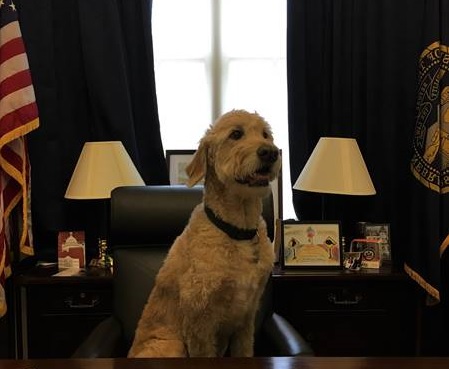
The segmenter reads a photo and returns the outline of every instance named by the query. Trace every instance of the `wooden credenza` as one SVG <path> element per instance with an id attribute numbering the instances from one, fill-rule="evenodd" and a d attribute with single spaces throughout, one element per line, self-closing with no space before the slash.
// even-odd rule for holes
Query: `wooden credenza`
<path id="1" fill-rule="evenodd" d="M 272 274 L 275 311 L 287 318 L 310 343 L 317 356 L 413 356 L 419 354 L 419 307 L 420 291 L 405 273 L 387 267 L 379 270 L 364 270 L 360 271 L 299 269 L 287 270 L 275 268 Z M 112 313 L 112 274 L 101 269 L 90 269 L 84 275 L 67 277 L 54 277 L 57 268 L 35 268 L 15 277 L 15 284 L 19 297 L 19 304 L 17 317 L 19 358 L 68 358 L 95 326 Z"/>
<path id="2" fill-rule="evenodd" d="M 15 282 L 19 305 L 17 310 L 18 354 L 18 358 L 68 358 L 98 323 L 104 319 L 112 313 L 112 274 L 106 270 L 95 268 L 89 269 L 80 275 L 64 277 L 55 277 L 54 274 L 58 272 L 57 268 L 49 267 L 36 267 L 15 277 Z"/>
<path id="3" fill-rule="evenodd" d="M 419 354 L 419 301 L 420 297 L 418 289 L 405 273 L 393 270 L 390 266 L 379 269 L 367 269 L 359 271 L 337 270 L 288 269 L 275 268 L 272 274 L 275 310 L 289 320 L 311 345 L 317 356 L 413 356 Z"/>

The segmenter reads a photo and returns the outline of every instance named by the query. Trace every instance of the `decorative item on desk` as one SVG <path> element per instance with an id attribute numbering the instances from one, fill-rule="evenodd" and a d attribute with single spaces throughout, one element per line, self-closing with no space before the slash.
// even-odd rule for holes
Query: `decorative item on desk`
<path id="1" fill-rule="evenodd" d="M 107 246 L 107 241 L 104 239 L 98 239 L 98 245 L 99 251 L 98 258 L 96 259 L 92 259 L 90 263 L 91 268 L 92 267 L 97 267 L 105 269 L 111 269 L 112 271 L 113 265 L 113 260 L 112 256 L 108 253 Z"/>
<path id="2" fill-rule="evenodd" d="M 381 267 L 382 263 L 381 251 L 380 248 L 381 240 L 369 239 L 353 239 L 351 242 L 350 252 L 361 252 L 361 268 L 373 268 L 377 269 Z"/>
<path id="3" fill-rule="evenodd" d="M 390 227 L 390 223 L 372 223 L 366 222 L 363 226 L 363 234 L 364 238 L 369 239 L 380 240 L 380 251 L 383 262 L 391 262 L 391 246 Z"/>
<path id="4" fill-rule="evenodd" d="M 70 199 L 87 200 L 110 199 L 112 190 L 117 187 L 139 185 L 146 185 L 133 163 L 129 155 L 123 145 L 120 141 L 103 141 L 101 142 L 87 142 L 85 143 L 66 191 L 65 198 Z M 104 203 L 104 212 L 101 217 L 103 234 L 99 237 L 99 260 L 94 260 L 93 265 L 109 269 L 112 265 L 112 259 L 107 251 L 107 232 L 108 204 Z"/>
<path id="5" fill-rule="evenodd" d="M 58 233 L 58 268 L 62 269 L 71 268 L 76 268 L 81 269 L 85 267 L 85 235 L 84 231 L 62 231 Z"/>
<path id="6" fill-rule="evenodd" d="M 342 268 L 342 249 L 340 241 L 340 223 L 322 221 L 320 222 L 306 222 L 291 220 L 284 220 L 282 223 L 281 262 L 283 267 L 287 268 L 291 267 L 295 268 L 308 267 Z"/>
<path id="7" fill-rule="evenodd" d="M 360 252 L 344 252 L 344 257 L 343 266 L 347 269 L 357 271 L 361 269 L 362 265 L 362 253 Z"/>
<path id="8" fill-rule="evenodd" d="M 321 137 L 318 142 L 292 188 L 303 191 L 313 192 L 322 194 L 322 220 L 325 220 L 324 194 L 335 194 L 361 196 L 377 194 L 357 143 L 355 139 L 351 138 L 327 137 Z"/>

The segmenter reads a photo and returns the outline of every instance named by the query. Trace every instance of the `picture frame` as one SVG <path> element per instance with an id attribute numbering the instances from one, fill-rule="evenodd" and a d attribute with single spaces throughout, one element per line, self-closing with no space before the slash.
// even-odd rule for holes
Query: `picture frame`
<path id="1" fill-rule="evenodd" d="M 196 151 L 192 149 L 184 149 L 180 150 L 166 150 L 165 154 L 169 175 L 170 185 L 186 184 L 188 179 L 185 170 L 186 166 L 191 162 Z M 282 219 L 283 215 L 283 209 L 282 204 L 283 200 L 282 191 L 282 170 L 281 168 L 279 174 L 276 180 L 270 182 L 273 198 L 273 204 L 275 215 L 275 219 Z M 280 154 L 282 157 L 282 150 L 280 150 Z M 200 184 L 204 183 L 203 180 Z"/>
<path id="2" fill-rule="evenodd" d="M 344 252 L 343 257 L 343 265 L 345 269 L 353 270 L 357 271 L 361 269 L 362 265 L 362 252 L 355 252 L 351 251 L 349 252 Z"/>
<path id="3" fill-rule="evenodd" d="M 391 246 L 390 223 L 374 223 L 366 222 L 363 227 L 363 233 L 365 238 L 368 239 L 380 240 L 380 251 L 382 262 L 388 263 L 392 261 L 391 254 Z"/>
<path id="4" fill-rule="evenodd" d="M 274 205 L 275 219 L 282 219 L 283 217 L 283 194 L 282 190 L 283 186 L 282 177 L 282 165 L 281 167 L 278 176 L 275 180 L 270 182 L 270 184 L 272 192 Z M 282 161 L 282 149 L 280 149 L 279 152 Z"/>
<path id="5" fill-rule="evenodd" d="M 312 268 L 341 269 L 343 265 L 343 252 L 341 242 L 341 224 L 337 221 L 309 221 L 283 220 L 281 223 L 281 252 L 280 259 L 282 268 Z"/>
<path id="6" fill-rule="evenodd" d="M 72 268 L 81 269 L 85 268 L 86 264 L 86 260 L 85 231 L 81 230 L 77 230 L 73 231 L 58 231 L 58 247 L 57 251 L 58 259 L 58 269 L 67 269 Z"/>
<path id="7" fill-rule="evenodd" d="M 188 179 L 187 175 L 185 170 L 187 165 L 191 162 L 196 151 L 197 150 L 166 150 L 166 159 L 169 175 L 170 185 L 186 184 Z"/>
<path id="8" fill-rule="evenodd" d="M 352 252 L 360 252 L 362 261 L 360 266 L 363 268 L 375 268 L 377 269 L 381 267 L 383 259 L 381 257 L 381 240 L 372 238 L 365 238 L 361 239 L 354 239 L 351 241 L 350 250 Z"/>

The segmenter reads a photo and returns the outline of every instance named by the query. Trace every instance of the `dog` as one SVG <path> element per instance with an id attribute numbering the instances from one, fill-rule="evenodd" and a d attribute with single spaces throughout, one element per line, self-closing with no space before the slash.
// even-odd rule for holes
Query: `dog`
<path id="1" fill-rule="evenodd" d="M 266 224 L 262 216 L 262 199 L 270 193 L 270 182 L 276 178 L 280 169 L 279 149 L 275 146 L 270 125 L 258 114 L 240 110 L 233 110 L 219 117 L 207 130 L 186 170 L 189 188 L 204 179 L 204 191 L 202 201 L 193 211 L 186 227 L 173 243 L 156 278 L 155 283 L 138 323 L 132 345 L 127 357 L 219 357 L 227 355 L 234 357 L 253 357 L 254 330 L 255 318 L 260 300 L 274 263 L 273 247 L 267 235 Z"/>

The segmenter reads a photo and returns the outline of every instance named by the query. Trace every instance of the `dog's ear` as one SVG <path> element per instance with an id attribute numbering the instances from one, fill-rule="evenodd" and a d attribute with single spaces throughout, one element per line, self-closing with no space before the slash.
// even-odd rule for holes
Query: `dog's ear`
<path id="1" fill-rule="evenodd" d="M 207 161 L 207 145 L 204 139 L 200 143 L 199 147 L 195 153 L 193 158 L 186 168 L 186 172 L 188 176 L 187 186 L 192 187 L 200 181 L 205 177 Z"/>

